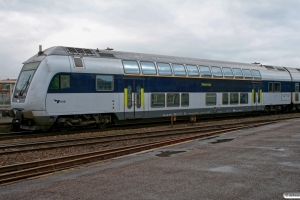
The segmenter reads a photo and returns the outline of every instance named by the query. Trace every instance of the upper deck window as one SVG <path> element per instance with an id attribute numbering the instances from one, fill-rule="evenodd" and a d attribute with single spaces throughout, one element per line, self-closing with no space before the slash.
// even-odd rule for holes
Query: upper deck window
<path id="1" fill-rule="evenodd" d="M 187 71 L 189 76 L 199 76 L 199 72 L 197 66 L 191 65 L 186 65 Z"/>
<path id="2" fill-rule="evenodd" d="M 243 74 L 241 69 L 237 68 L 235 68 L 233 69 L 235 76 L 235 78 L 243 78 Z"/>
<path id="3" fill-rule="evenodd" d="M 153 74 L 157 74 L 155 64 L 152 62 L 140 62 L 142 69 L 142 73 L 145 74 L 151 74 L 149 75 Z"/>
<path id="4" fill-rule="evenodd" d="M 232 68 L 223 67 L 223 69 L 222 67 L 225 78 L 233 78 L 233 73 L 231 69 Z"/>
<path id="5" fill-rule="evenodd" d="M 173 70 L 175 76 L 186 76 L 186 72 L 184 66 L 181 64 L 172 64 Z"/>
<path id="6" fill-rule="evenodd" d="M 246 79 L 252 79 L 253 78 L 250 70 L 249 69 L 245 69 L 243 70 L 244 76 Z"/>
<path id="7" fill-rule="evenodd" d="M 261 75 L 259 71 L 257 70 L 252 70 L 252 72 L 254 79 L 261 79 Z"/>
<path id="8" fill-rule="evenodd" d="M 157 63 L 158 69 L 159 74 L 162 75 L 172 75 L 171 69 L 169 64 L 167 63 Z"/>
<path id="9" fill-rule="evenodd" d="M 211 77 L 211 72 L 209 67 L 207 66 L 199 66 L 201 75 L 203 77 Z"/>
<path id="10" fill-rule="evenodd" d="M 213 73 L 213 77 L 223 77 L 223 75 L 220 67 L 211 67 L 212 73 Z"/>
<path id="11" fill-rule="evenodd" d="M 140 73 L 138 63 L 135 61 L 123 61 L 124 69 L 125 74 L 138 74 Z"/>

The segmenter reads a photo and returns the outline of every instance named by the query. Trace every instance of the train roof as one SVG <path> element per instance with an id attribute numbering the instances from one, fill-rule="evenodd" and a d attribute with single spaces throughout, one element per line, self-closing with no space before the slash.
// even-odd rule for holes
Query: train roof
<path id="1" fill-rule="evenodd" d="M 47 56 L 54 55 L 71 56 L 78 57 L 107 58 L 112 59 L 131 60 L 146 61 L 161 62 L 183 64 L 198 65 L 213 66 L 226 67 L 246 69 L 255 69 L 260 71 L 263 80 L 269 79 L 267 80 L 290 80 L 290 71 L 295 80 L 300 80 L 300 69 L 282 67 L 278 66 L 277 67 L 258 64 L 245 63 L 224 61 L 203 59 L 182 57 L 178 56 L 172 56 L 149 54 L 128 52 L 107 50 L 91 49 L 80 48 L 59 46 L 55 46 L 45 50 L 42 52 L 40 52 L 25 62 L 24 63 L 35 61 L 39 61 L 43 60 Z"/>
<path id="2" fill-rule="evenodd" d="M 206 65 L 210 65 L 213 63 L 216 65 L 220 65 L 237 66 L 237 67 L 242 66 L 254 67 L 258 65 L 252 64 L 235 62 L 223 61 L 203 59 L 196 58 L 192 58 L 176 56 L 171 56 L 151 54 L 139 53 L 128 52 L 118 51 L 107 50 L 91 49 L 76 48 L 72 47 L 55 46 L 45 50 L 41 56 L 57 55 L 74 56 L 84 57 L 107 58 L 127 60 L 151 61 L 156 62 L 178 63 L 179 64 L 192 64 L 199 65 L 199 63 L 206 63 Z M 38 53 L 30 59 L 25 62 L 25 63 L 34 58 L 38 58 Z"/>

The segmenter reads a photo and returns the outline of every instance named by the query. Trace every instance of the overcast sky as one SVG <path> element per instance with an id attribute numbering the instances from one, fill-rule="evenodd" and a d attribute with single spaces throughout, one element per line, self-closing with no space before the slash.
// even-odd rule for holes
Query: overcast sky
<path id="1" fill-rule="evenodd" d="M 123 51 L 168 55 L 249 63 L 258 62 L 265 64 L 300 68 L 300 0 L 171 0 L 150 0 L 146 1 L 136 0 L 53 0 L 49 1 L 37 0 L 0 0 L 0 78 L 17 78 L 23 62 L 38 52 L 38 46 L 42 45 L 44 49 L 54 46 L 63 46 L 104 49 L 108 47 Z"/>

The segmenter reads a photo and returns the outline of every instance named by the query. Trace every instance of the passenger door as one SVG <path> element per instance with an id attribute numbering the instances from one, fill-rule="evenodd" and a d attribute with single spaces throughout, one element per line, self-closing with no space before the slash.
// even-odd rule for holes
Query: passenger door
<path id="1" fill-rule="evenodd" d="M 124 86 L 125 84 L 124 93 L 124 117 L 128 119 L 133 118 L 143 118 L 144 116 L 144 80 L 138 79 L 124 79 Z"/>
<path id="2" fill-rule="evenodd" d="M 262 90 L 260 86 L 261 85 L 255 84 L 253 84 L 252 90 L 251 101 L 252 109 L 253 111 L 260 110 L 261 110 L 262 100 Z"/>

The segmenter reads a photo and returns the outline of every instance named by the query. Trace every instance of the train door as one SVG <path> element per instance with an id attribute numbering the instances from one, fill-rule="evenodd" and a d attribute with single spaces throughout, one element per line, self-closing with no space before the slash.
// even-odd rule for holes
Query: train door
<path id="1" fill-rule="evenodd" d="M 252 90 L 251 101 L 252 110 L 256 111 L 257 110 L 261 110 L 262 102 L 262 91 L 261 87 L 257 84 L 253 84 Z"/>
<path id="2" fill-rule="evenodd" d="M 124 86 L 125 84 L 124 93 L 124 117 L 128 119 L 129 118 L 143 118 L 144 116 L 144 80 L 136 79 L 124 79 Z"/>

